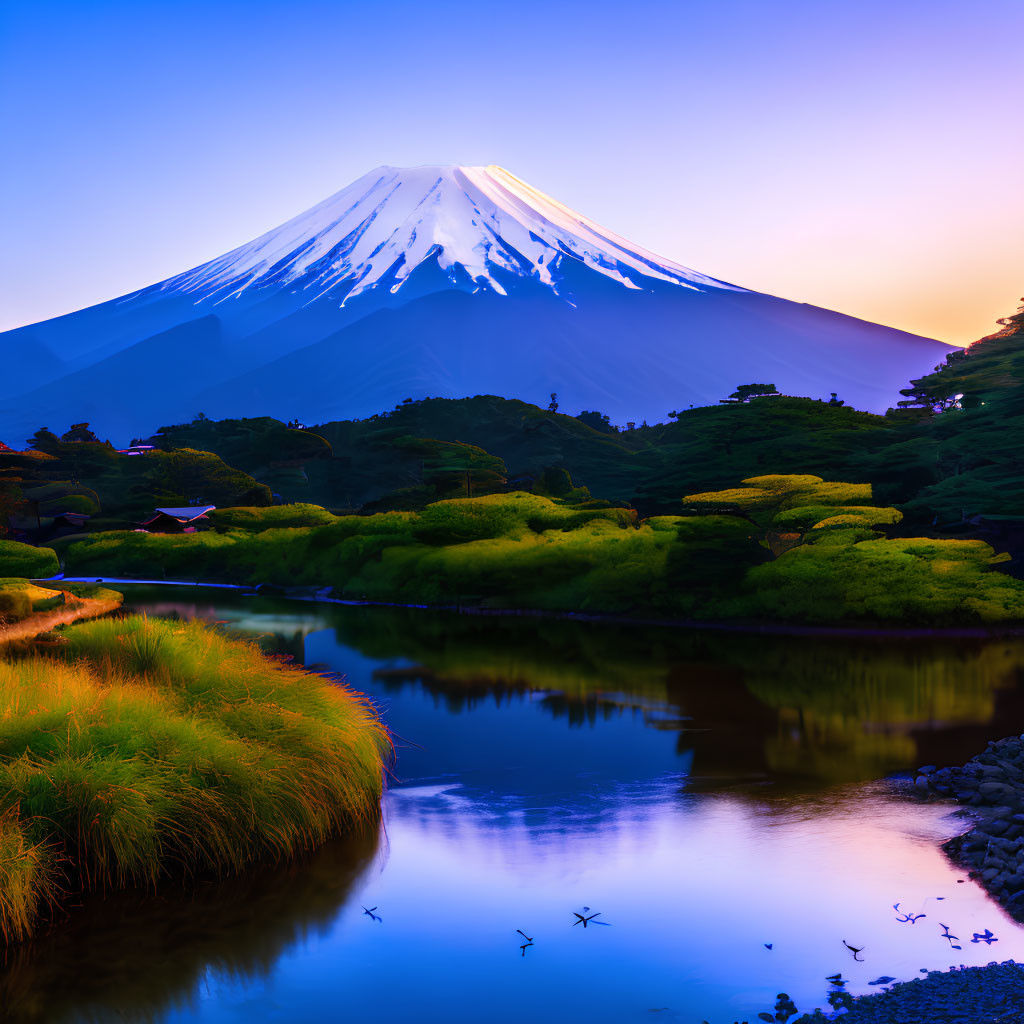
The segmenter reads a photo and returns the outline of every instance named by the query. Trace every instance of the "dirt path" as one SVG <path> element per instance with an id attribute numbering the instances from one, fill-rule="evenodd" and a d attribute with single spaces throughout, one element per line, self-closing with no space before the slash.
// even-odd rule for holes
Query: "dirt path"
<path id="1" fill-rule="evenodd" d="M 19 622 L 10 624 L 0 624 L 0 644 L 17 640 L 28 639 L 62 625 L 86 618 L 97 617 L 120 608 L 121 600 L 72 597 L 72 603 L 49 611 L 34 614 Z"/>

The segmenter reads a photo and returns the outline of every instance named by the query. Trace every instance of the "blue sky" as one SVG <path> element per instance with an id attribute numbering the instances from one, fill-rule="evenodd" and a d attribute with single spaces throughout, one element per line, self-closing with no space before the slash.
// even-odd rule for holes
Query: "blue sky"
<path id="1" fill-rule="evenodd" d="M 0 219 L 0 329 L 39 320 L 141 287 L 222 253 L 303 210 L 378 164 L 500 163 L 532 184 L 649 249 L 726 280 L 949 340 L 965 342 L 991 330 L 994 318 L 1012 312 L 1024 288 L 1024 204 L 1022 200 L 1024 67 L 1015 55 L 1024 31 L 1024 2 L 984 0 L 972 7 L 947 2 L 660 2 L 378 3 L 80 0 L 68 2 L 0 2 Z"/>

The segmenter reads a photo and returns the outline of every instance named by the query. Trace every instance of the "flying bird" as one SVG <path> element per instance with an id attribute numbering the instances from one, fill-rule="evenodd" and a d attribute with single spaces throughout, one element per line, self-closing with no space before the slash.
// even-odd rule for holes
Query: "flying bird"
<path id="1" fill-rule="evenodd" d="M 844 939 L 842 941 L 845 947 L 852 952 L 854 961 L 863 962 L 863 960 L 858 958 L 859 955 L 865 947 L 854 947 Z"/>
<path id="2" fill-rule="evenodd" d="M 940 922 L 940 927 L 944 929 L 942 937 L 949 941 L 951 948 L 959 950 L 963 948 L 957 944 L 952 940 L 958 940 L 958 936 L 952 935 L 950 932 L 949 926 Z"/>
<path id="3" fill-rule="evenodd" d="M 771 950 L 773 949 L 773 943 L 765 943 L 764 946 L 766 949 Z"/>
<path id="4" fill-rule="evenodd" d="M 382 918 L 376 915 L 375 915 L 374 911 L 378 910 L 377 906 L 368 909 L 364 906 L 362 907 L 364 914 L 370 917 L 373 921 L 382 922 Z"/>
<path id="5" fill-rule="evenodd" d="M 574 928 L 578 924 L 582 923 L 585 929 L 589 923 L 593 922 L 599 925 L 609 926 L 607 922 L 596 922 L 594 918 L 601 916 L 599 912 L 588 916 L 574 912 L 573 913 L 577 919 L 573 924 Z M 583 908 L 585 913 L 590 908 Z"/>
<path id="6" fill-rule="evenodd" d="M 521 956 L 525 958 L 525 950 L 533 945 L 532 941 L 524 944 L 519 947 L 521 950 Z"/>
<path id="7" fill-rule="evenodd" d="M 893 904 L 893 908 L 897 913 L 897 920 L 901 923 L 909 923 L 914 924 L 919 919 L 926 917 L 926 914 L 915 914 L 899 911 L 900 903 Z"/>
<path id="8" fill-rule="evenodd" d="M 525 934 L 521 929 L 516 929 L 517 932 L 526 939 L 528 943 L 533 943 L 533 939 Z"/>
<path id="9" fill-rule="evenodd" d="M 990 929 L 986 929 L 984 933 L 974 933 L 971 941 L 974 943 L 984 942 L 989 945 L 993 942 L 999 939 L 992 933 Z"/>

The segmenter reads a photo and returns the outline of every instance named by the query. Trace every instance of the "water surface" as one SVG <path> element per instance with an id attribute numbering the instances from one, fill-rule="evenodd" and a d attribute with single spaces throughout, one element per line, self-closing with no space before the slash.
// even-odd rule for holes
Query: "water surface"
<path id="1" fill-rule="evenodd" d="M 218 593 L 140 591 L 129 600 L 151 614 L 201 616 L 256 637 L 269 649 L 344 673 L 351 685 L 372 695 L 397 736 L 398 756 L 380 833 L 338 841 L 297 864 L 189 892 L 90 900 L 55 934 L 22 951 L 8 968 L 3 992 L 23 1020 L 154 1020 L 163 1022 L 478 1021 L 751 1021 L 787 990 L 803 1011 L 825 1003 L 826 976 L 840 971 L 858 993 L 883 974 L 906 979 L 925 969 L 1024 957 L 1024 933 L 944 858 L 937 844 L 965 828 L 947 804 L 918 802 L 881 779 L 923 763 L 963 762 L 993 737 L 1024 730 L 1024 643 L 1018 640 L 895 643 L 717 635 L 526 619 L 470 619 L 436 613 L 278 602 Z M 572 923 L 585 906 L 602 915 L 584 929 Z M 987 927 L 1000 938 L 992 947 L 969 940 Z M 913 924 L 899 921 L 892 904 L 925 916 Z M 843 939 L 865 948 L 861 964 L 843 947 Z M 940 922 L 961 938 L 957 951 L 941 935 Z"/>

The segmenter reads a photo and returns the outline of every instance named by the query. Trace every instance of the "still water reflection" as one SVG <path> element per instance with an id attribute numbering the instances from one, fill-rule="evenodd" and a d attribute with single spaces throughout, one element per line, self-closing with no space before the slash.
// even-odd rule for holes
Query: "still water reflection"
<path id="1" fill-rule="evenodd" d="M 963 827 L 946 806 L 903 799 L 878 778 L 922 764 L 963 761 L 993 737 L 1024 730 L 1024 641 L 890 643 L 710 635 L 512 619 L 469 619 L 429 613 L 141 592 L 131 600 L 152 613 L 215 618 L 303 661 L 330 666 L 381 703 L 400 749 L 381 834 L 333 844 L 300 864 L 189 893 L 92 901 L 55 934 L 18 953 L 6 971 L 2 995 L 17 1020 L 220 1022 L 667 1020 L 719 1024 L 755 1017 L 786 989 L 803 1011 L 824 1003 L 827 975 L 841 970 L 858 992 L 881 975 L 910 978 L 922 969 L 1024 956 L 1024 934 L 943 858 L 937 844 Z M 611 927 L 572 927 L 573 913 L 586 905 Z M 927 915 L 912 925 L 896 921 L 895 904 Z M 941 937 L 940 921 L 965 940 L 956 952 Z M 968 940 L 987 927 L 1000 938 L 992 948 Z M 865 947 L 864 963 L 855 963 L 841 940 Z M 517 927 L 536 940 L 523 953 Z"/>

